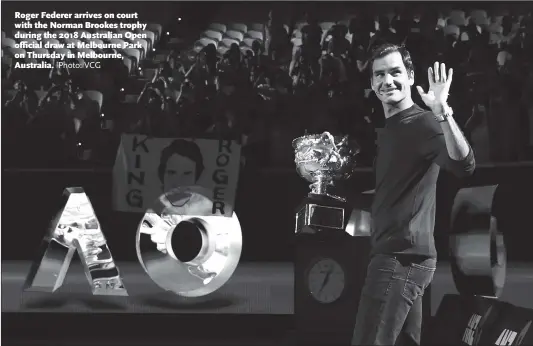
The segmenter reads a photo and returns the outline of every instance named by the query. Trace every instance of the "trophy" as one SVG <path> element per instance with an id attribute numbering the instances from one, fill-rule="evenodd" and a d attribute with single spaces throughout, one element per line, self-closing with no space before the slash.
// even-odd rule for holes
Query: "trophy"
<path id="1" fill-rule="evenodd" d="M 360 150 L 358 144 L 353 140 L 349 140 L 347 136 L 341 137 L 332 135 L 328 132 L 307 135 L 294 139 L 292 143 L 295 151 L 295 161 L 298 174 L 311 183 L 310 187 L 311 191 L 297 209 L 296 220 L 296 233 L 312 233 L 325 230 L 344 230 L 346 223 L 347 206 L 345 197 L 335 195 L 331 191 L 335 181 L 348 179 L 352 175 L 356 162 L 356 156 Z"/>

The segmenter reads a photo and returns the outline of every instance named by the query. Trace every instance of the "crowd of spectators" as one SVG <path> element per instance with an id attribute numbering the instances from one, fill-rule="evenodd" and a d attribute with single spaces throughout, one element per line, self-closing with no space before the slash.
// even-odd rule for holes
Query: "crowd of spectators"
<path id="1" fill-rule="evenodd" d="M 3 165 L 14 167 L 112 166 L 122 133 L 139 133 L 157 137 L 207 138 L 233 138 L 241 143 L 246 164 L 273 167 L 293 167 L 292 139 L 307 133 L 329 131 L 334 134 L 348 134 L 357 140 L 362 149 L 359 161 L 361 166 L 371 166 L 375 155 L 376 130 L 384 125 L 383 109 L 370 89 L 367 59 L 374 46 L 387 42 L 406 45 L 414 60 L 416 84 L 425 87 L 427 82 L 427 67 L 440 60 L 455 70 L 449 101 L 455 112 L 455 118 L 473 145 L 478 162 L 507 162 L 532 159 L 533 135 L 533 21 L 530 13 L 523 14 L 451 11 L 434 15 L 418 8 L 396 13 L 380 13 L 360 15 L 334 22 L 325 22 L 317 11 L 308 11 L 304 18 L 283 19 L 283 13 L 271 11 L 264 23 L 245 25 L 212 23 L 187 49 L 182 45 L 173 45 L 170 37 L 163 40 L 164 30 L 155 31 L 144 52 L 132 58 L 102 60 L 100 69 L 71 69 L 58 67 L 59 59 L 49 61 L 51 69 L 16 69 L 15 65 L 29 60 L 14 58 L 13 36 L 2 34 L 2 108 Z M 102 52 L 112 53 L 114 49 L 106 49 Z"/>

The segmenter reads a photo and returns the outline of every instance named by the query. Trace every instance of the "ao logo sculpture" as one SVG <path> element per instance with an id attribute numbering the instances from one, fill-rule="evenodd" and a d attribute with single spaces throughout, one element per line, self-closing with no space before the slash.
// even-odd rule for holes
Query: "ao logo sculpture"
<path id="1" fill-rule="evenodd" d="M 147 210 L 138 227 L 136 235 L 136 247 L 138 259 L 143 268 L 153 281 L 163 289 L 184 297 L 194 297 L 205 296 L 217 290 L 229 280 L 238 264 L 242 247 L 242 237 L 240 224 L 235 212 L 231 217 L 213 216 L 211 211 L 213 202 L 208 191 L 199 187 L 180 187 L 165 193 Z M 62 284 L 71 262 L 74 252 L 78 253 L 94 295 L 128 295 L 96 215 L 89 199 L 81 187 L 65 188 L 61 209 L 52 221 L 42 244 L 38 260 L 34 262 L 26 280 L 24 290 L 52 292 L 56 291 Z M 172 235 L 177 225 L 182 222 L 190 222 L 198 228 L 202 239 L 202 246 L 195 258 L 186 262 L 181 262 L 175 254 L 171 244 Z"/>

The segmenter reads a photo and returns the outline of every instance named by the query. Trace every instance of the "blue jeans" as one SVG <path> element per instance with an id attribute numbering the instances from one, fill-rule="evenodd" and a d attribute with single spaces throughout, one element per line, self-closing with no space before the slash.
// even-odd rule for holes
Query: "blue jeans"
<path id="1" fill-rule="evenodd" d="M 420 345 L 422 318 L 422 298 L 425 290 L 432 281 L 436 266 L 436 259 L 415 259 L 405 256 L 374 255 L 370 261 L 358 308 L 355 327 L 351 345 L 394 345 L 401 340 L 401 344 L 414 345 Z"/>

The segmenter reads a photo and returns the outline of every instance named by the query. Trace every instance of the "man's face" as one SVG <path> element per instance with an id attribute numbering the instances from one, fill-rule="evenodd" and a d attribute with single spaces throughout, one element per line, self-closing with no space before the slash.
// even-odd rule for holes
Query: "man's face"
<path id="1" fill-rule="evenodd" d="M 195 185 L 196 181 L 196 165 L 194 161 L 186 157 L 176 154 L 174 154 L 169 158 L 164 175 L 164 191 L 168 191 L 174 188 L 181 186 L 188 186 Z"/>
<path id="2" fill-rule="evenodd" d="M 411 87 L 414 82 L 414 75 L 409 73 L 406 69 L 401 56 L 400 52 L 394 52 L 375 60 L 372 67 L 371 87 L 381 102 L 393 105 L 398 103 L 411 96 Z"/>

